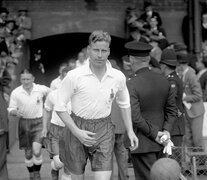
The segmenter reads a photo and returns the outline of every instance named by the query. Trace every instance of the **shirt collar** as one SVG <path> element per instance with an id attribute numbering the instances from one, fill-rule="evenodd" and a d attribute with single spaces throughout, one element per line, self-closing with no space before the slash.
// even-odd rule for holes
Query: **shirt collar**
<path id="1" fill-rule="evenodd" d="M 35 83 L 33 83 L 33 88 L 31 92 L 34 91 L 38 90 L 37 89 L 37 87 Z M 20 89 L 21 93 L 24 92 L 22 93 L 26 92 L 24 88 L 23 89 L 23 85 L 22 84 Z"/>
<path id="2" fill-rule="evenodd" d="M 89 59 L 87 59 L 87 61 L 85 65 L 83 66 L 85 67 L 83 73 L 85 75 L 91 75 L 94 73 L 91 71 Z M 107 60 L 106 65 L 106 76 L 111 76 L 112 78 L 113 74 L 113 69 L 110 62 Z"/>

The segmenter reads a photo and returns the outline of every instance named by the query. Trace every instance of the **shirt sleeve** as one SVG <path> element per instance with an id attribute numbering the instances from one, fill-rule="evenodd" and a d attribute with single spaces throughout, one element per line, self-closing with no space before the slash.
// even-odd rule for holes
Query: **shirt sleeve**
<path id="1" fill-rule="evenodd" d="M 71 97 L 74 91 L 75 85 L 74 80 L 75 82 L 75 77 L 71 76 L 69 72 L 66 77 L 65 77 L 61 83 L 60 88 L 58 88 L 57 93 L 57 102 L 55 104 L 55 108 L 54 106 L 55 111 L 67 111 L 67 105 L 70 100 L 71 102 Z"/>
<path id="2" fill-rule="evenodd" d="M 117 105 L 121 108 L 129 108 L 130 106 L 130 99 L 128 90 L 126 84 L 126 79 L 124 75 L 123 75 L 119 83 L 119 89 L 117 93 L 116 101 Z"/>
<path id="3" fill-rule="evenodd" d="M 43 90 L 44 96 L 47 96 L 51 91 L 51 89 L 49 87 L 45 86 L 43 86 Z"/>
<path id="4" fill-rule="evenodd" d="M 7 108 L 8 112 L 12 111 L 13 110 L 17 110 L 18 109 L 16 97 L 14 90 L 11 94 L 9 103 L 9 107 Z"/>
<path id="5" fill-rule="evenodd" d="M 54 106 L 54 102 L 52 100 L 54 93 L 52 92 L 50 92 L 47 97 L 44 104 L 44 108 L 48 111 L 52 111 Z"/>

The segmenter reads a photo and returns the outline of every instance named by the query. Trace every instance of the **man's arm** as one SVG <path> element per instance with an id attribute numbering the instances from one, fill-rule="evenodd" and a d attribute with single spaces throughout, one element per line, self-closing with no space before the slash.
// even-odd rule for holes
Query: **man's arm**
<path id="1" fill-rule="evenodd" d="M 44 107 L 43 114 L 43 126 L 42 133 L 42 137 L 46 137 L 47 136 L 48 126 L 48 121 L 49 123 L 52 117 L 52 111 L 50 111 L 45 108 Z"/>
<path id="2" fill-rule="evenodd" d="M 17 99 L 16 98 L 17 94 L 14 92 L 12 92 L 10 97 L 9 106 L 7 109 L 9 114 L 13 116 L 20 117 L 22 117 L 22 114 L 19 110 L 17 103 Z"/>
<path id="3" fill-rule="evenodd" d="M 133 130 L 131 118 L 131 109 L 129 108 L 120 108 L 123 121 L 125 125 L 128 136 L 131 142 L 130 143 L 130 149 L 132 150 L 136 150 L 134 149 L 138 148 L 138 139 L 135 134 Z"/>
<path id="4" fill-rule="evenodd" d="M 170 87 L 169 90 L 167 102 L 166 102 L 164 111 L 165 115 L 165 121 L 163 126 L 163 130 L 169 132 L 171 131 L 172 127 L 176 120 L 178 116 L 178 109 L 176 103 L 175 95 L 176 93 L 175 89 Z"/>

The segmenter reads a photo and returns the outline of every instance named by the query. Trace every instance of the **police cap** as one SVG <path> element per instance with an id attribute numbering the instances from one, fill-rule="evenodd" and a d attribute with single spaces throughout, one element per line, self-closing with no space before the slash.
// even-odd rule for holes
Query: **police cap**
<path id="1" fill-rule="evenodd" d="M 188 64 L 188 58 L 187 54 L 181 53 L 177 53 L 177 59 L 179 64 Z"/>
<path id="2" fill-rule="evenodd" d="M 128 53 L 129 55 L 142 57 L 149 56 L 149 54 L 151 51 L 153 47 L 152 46 L 148 44 L 143 42 L 132 41 L 130 42 L 129 42 L 125 44 L 125 48 L 128 49 Z"/>
<path id="3" fill-rule="evenodd" d="M 161 55 L 161 58 L 160 63 L 175 67 L 175 65 L 176 67 L 178 63 L 177 61 L 177 57 L 175 51 L 172 49 L 167 49 L 163 50 L 163 51 Z"/>

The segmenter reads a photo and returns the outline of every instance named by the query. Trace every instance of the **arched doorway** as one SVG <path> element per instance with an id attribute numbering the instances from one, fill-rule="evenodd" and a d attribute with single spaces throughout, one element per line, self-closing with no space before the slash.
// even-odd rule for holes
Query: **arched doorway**
<path id="1" fill-rule="evenodd" d="M 50 36 L 45 37 L 33 40 L 30 43 L 30 66 L 35 75 L 36 79 L 36 83 L 44 84 L 48 86 L 53 79 L 58 76 L 58 70 L 60 63 L 67 62 L 71 59 L 76 57 L 79 51 L 88 45 L 88 38 L 91 33 L 68 33 L 66 34 L 61 34 Z M 112 37 L 112 42 L 110 47 L 111 51 L 110 58 L 115 59 L 121 67 L 122 65 L 121 57 L 127 53 L 124 47 L 125 39 L 113 36 Z M 39 61 L 35 61 L 35 56 L 38 52 L 38 50 L 41 50 L 41 58 Z M 40 64 L 41 62 L 44 66 L 45 74 L 41 73 Z"/>

